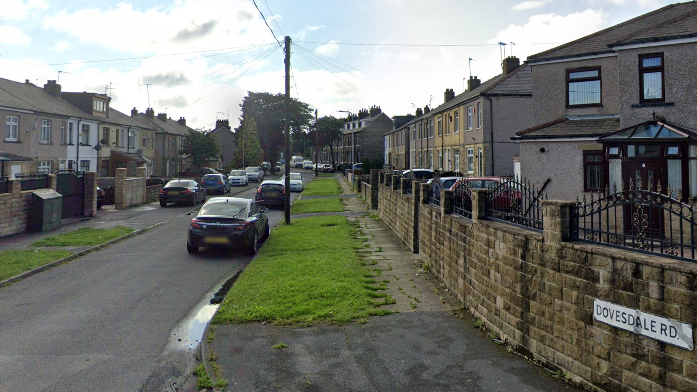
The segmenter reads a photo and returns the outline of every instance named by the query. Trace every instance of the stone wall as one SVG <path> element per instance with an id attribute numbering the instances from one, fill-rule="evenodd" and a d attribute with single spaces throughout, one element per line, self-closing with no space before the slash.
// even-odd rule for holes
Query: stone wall
<path id="1" fill-rule="evenodd" d="M 389 181 L 390 187 L 383 184 L 379 184 L 378 205 L 378 213 L 380 217 L 393 231 L 398 239 L 405 248 L 413 252 L 418 252 L 418 248 L 419 244 L 416 235 L 419 232 L 414 228 L 418 226 L 417 214 L 419 206 L 418 199 L 419 201 L 420 188 L 414 187 L 414 194 L 406 194 L 404 186 L 406 180 L 396 176 L 391 176 Z"/>
<path id="2" fill-rule="evenodd" d="M 32 191 L 21 191 L 21 181 L 17 180 L 10 180 L 9 186 L 10 193 L 0 194 L 0 237 L 20 233 L 27 231 Z"/>
<path id="3" fill-rule="evenodd" d="M 146 187 L 145 203 L 151 203 L 159 200 L 159 192 L 163 187 L 162 183 L 159 185 L 155 185 Z"/>
<path id="4" fill-rule="evenodd" d="M 145 167 L 138 167 L 138 177 L 134 178 L 126 178 L 126 168 L 120 168 L 116 169 L 115 191 L 115 209 L 122 209 L 137 205 L 144 204 L 146 199 L 146 188 Z"/>
<path id="5" fill-rule="evenodd" d="M 503 223 L 484 220 L 480 193 L 475 192 L 473 204 L 473 221 L 447 213 L 447 202 L 443 208 L 423 203 L 418 208 L 418 225 L 409 227 L 408 211 L 415 199 L 381 183 L 379 190 L 379 216 L 406 245 L 412 232 L 417 238 L 419 251 L 432 272 L 457 296 L 471 313 L 508 343 L 552 367 L 566 371 L 574 381 L 608 391 L 697 391 L 697 355 L 695 351 L 681 348 L 610 326 L 593 318 L 594 303 L 597 299 L 697 326 L 697 264 L 596 245 L 568 241 L 569 203 L 549 201 L 544 204 L 544 232 L 538 232 Z"/>

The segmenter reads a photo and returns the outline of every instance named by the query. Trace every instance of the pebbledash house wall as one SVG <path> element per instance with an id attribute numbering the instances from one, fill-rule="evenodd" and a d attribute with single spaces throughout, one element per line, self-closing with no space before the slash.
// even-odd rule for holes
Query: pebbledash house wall
<path id="1" fill-rule="evenodd" d="M 568 224 L 568 212 L 572 203 L 548 201 L 544 204 L 545 232 L 541 233 L 476 217 L 481 194 L 475 194 L 473 220 L 446 213 L 441 207 L 425 203 L 420 196 L 406 195 L 390 183 L 392 179 L 380 175 L 378 214 L 407 249 L 417 251 L 433 272 L 462 302 L 467 309 L 510 344 L 553 367 L 563 369 L 575 381 L 588 387 L 609 391 L 697 391 L 697 353 L 618 329 L 593 319 L 593 305 L 595 298 L 697 326 L 697 264 L 595 245 L 567 241 L 560 228 Z M 415 223 L 411 215 L 414 210 L 419 212 Z M 424 189 L 413 193 L 426 193 Z"/>

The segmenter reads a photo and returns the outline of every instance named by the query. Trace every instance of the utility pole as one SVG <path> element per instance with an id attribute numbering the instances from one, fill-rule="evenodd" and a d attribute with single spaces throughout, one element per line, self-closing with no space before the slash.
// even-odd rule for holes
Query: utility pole
<path id="1" fill-rule="evenodd" d="M 290 62 L 291 38 L 287 35 L 285 38 L 285 61 L 284 59 L 285 67 L 285 123 L 284 127 L 285 133 L 285 187 L 286 190 L 285 195 L 285 224 L 291 224 L 290 215 L 290 147 L 289 114 L 290 96 Z"/>
<path id="2" fill-rule="evenodd" d="M 318 164 L 319 152 L 318 154 L 319 148 L 319 143 L 318 145 L 319 140 L 317 122 L 318 111 L 316 108 L 315 113 L 315 131 L 316 135 L 315 152 L 315 177 L 318 177 Z"/>

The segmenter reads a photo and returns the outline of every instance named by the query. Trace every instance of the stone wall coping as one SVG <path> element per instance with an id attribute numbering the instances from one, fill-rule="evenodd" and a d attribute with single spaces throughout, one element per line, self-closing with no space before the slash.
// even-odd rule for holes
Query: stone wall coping
<path id="1" fill-rule="evenodd" d="M 562 200 L 541 200 L 542 204 L 556 205 L 563 206 L 574 206 L 578 204 L 574 201 Z"/>

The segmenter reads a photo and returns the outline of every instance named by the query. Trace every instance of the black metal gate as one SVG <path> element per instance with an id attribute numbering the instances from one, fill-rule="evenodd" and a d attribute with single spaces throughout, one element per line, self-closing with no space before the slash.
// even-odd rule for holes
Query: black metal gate
<path id="1" fill-rule="evenodd" d="M 84 213 L 84 194 L 85 190 L 84 181 L 84 173 L 81 173 L 70 170 L 66 171 L 61 171 L 56 174 L 57 178 L 57 187 L 56 191 L 63 196 L 62 207 L 62 218 L 68 218 L 85 214 Z"/>

